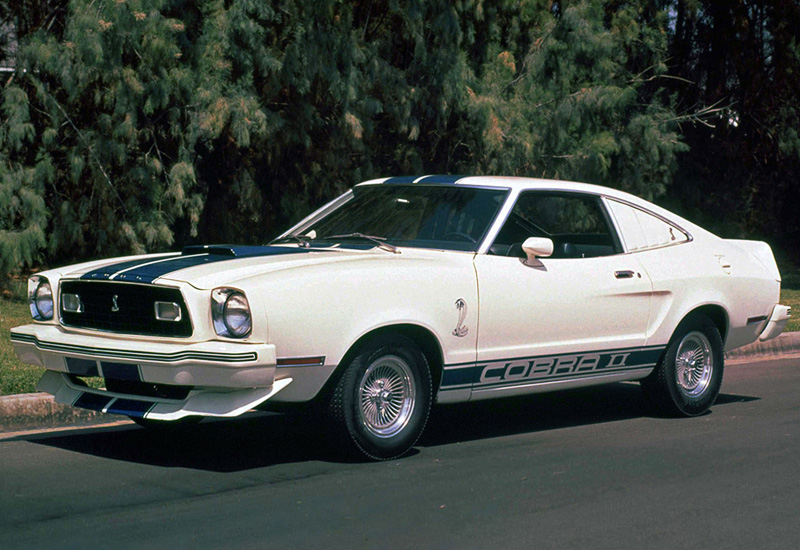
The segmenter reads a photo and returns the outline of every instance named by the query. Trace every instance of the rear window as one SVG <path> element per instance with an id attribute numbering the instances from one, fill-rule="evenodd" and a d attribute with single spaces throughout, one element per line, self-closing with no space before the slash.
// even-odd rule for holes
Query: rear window
<path id="1" fill-rule="evenodd" d="M 621 232 L 621 236 L 628 251 L 639 251 L 652 249 L 688 241 L 689 237 L 684 231 L 662 219 L 632 206 L 610 199 L 608 201 L 609 208 L 616 220 Z"/>

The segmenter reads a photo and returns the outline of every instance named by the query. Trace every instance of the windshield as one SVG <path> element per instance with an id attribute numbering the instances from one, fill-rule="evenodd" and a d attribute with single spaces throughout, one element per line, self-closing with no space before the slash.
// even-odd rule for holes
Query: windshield
<path id="1" fill-rule="evenodd" d="M 366 185 L 354 187 L 351 199 L 324 217 L 292 234 L 293 237 L 308 241 L 311 245 L 345 241 L 374 246 L 376 241 L 382 241 L 390 245 L 475 252 L 509 191 L 501 189 L 486 189 L 454 186 L 390 185 Z"/>

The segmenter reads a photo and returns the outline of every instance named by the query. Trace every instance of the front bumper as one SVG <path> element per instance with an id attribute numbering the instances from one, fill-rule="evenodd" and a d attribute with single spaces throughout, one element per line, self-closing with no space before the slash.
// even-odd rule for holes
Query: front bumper
<path id="1" fill-rule="evenodd" d="M 53 394 L 57 402 L 100 411 L 159 420 L 173 420 L 190 415 L 213 416 L 236 416 L 260 404 L 291 383 L 291 378 L 275 381 L 276 363 L 275 347 L 271 345 L 215 341 L 189 343 L 157 342 L 108 336 L 69 333 L 56 325 L 32 324 L 11 329 L 11 339 L 14 350 L 22 361 L 43 367 L 48 370 L 39 382 L 38 389 Z M 158 396 L 158 392 L 145 395 L 117 393 L 83 387 L 77 377 L 101 377 L 145 386 L 151 384 L 186 387 L 187 394 L 178 398 Z"/>

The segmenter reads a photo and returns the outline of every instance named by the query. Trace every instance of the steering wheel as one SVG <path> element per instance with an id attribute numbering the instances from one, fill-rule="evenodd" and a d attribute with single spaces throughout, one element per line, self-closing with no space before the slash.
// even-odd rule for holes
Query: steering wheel
<path id="1" fill-rule="evenodd" d="M 468 234 L 462 232 L 456 231 L 445 233 L 444 238 L 446 240 L 450 240 L 449 237 L 456 237 L 463 241 L 467 241 L 477 245 L 477 240 Z"/>

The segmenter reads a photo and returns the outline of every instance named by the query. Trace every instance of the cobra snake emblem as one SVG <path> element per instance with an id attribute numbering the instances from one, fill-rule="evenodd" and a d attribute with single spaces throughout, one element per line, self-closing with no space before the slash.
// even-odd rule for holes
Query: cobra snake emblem
<path id="1" fill-rule="evenodd" d="M 467 305 L 464 299 L 460 298 L 455 301 L 455 306 L 459 312 L 459 316 L 458 320 L 457 325 L 452 334 L 458 337 L 463 337 L 467 335 L 469 328 L 462 325 L 467 315 L 468 311 Z"/>

